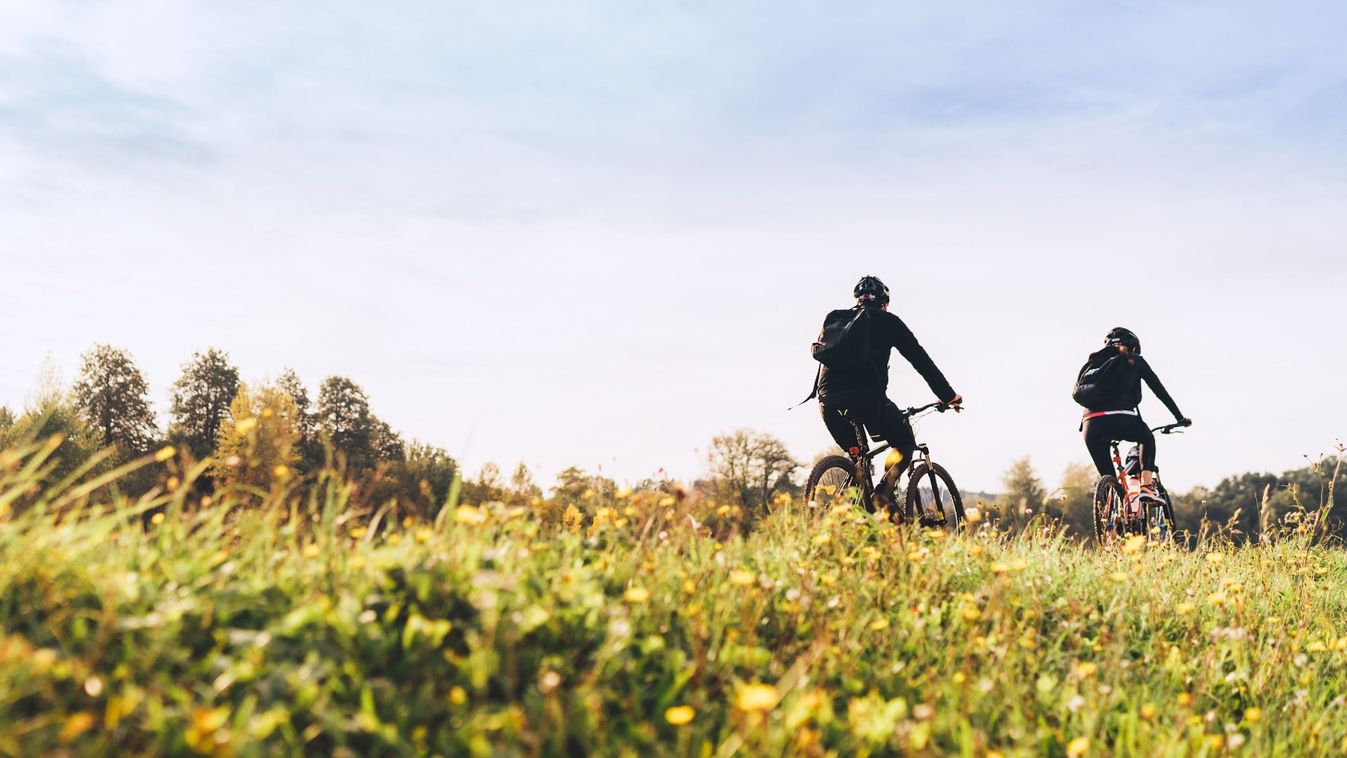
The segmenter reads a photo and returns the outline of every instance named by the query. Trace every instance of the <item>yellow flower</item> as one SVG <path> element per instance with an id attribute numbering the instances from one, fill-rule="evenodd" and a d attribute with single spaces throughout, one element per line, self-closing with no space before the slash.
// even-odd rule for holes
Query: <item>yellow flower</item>
<path id="1" fill-rule="evenodd" d="M 162 512 L 155 512 L 151 517 L 151 523 L 155 525 L 159 525 L 163 523 L 165 519 L 165 514 Z"/>
<path id="2" fill-rule="evenodd" d="M 360 539 L 367 533 L 367 529 L 364 527 L 354 527 L 349 530 L 349 536 L 355 539 Z"/>
<path id="3" fill-rule="evenodd" d="M 1189 614 L 1195 609 L 1195 605 L 1190 602 L 1181 602 L 1175 606 L 1175 611 L 1180 614 L 1185 615 Z"/>
<path id="4" fill-rule="evenodd" d="M 303 548 L 302 552 L 305 558 L 312 559 L 317 557 L 320 555 L 321 551 L 320 547 L 314 543 L 310 543 Z"/>
<path id="5" fill-rule="evenodd" d="M 256 418 L 250 417 L 238 420 L 235 426 L 235 430 L 238 435 L 245 435 L 252 431 L 257 426 L 258 422 Z"/>
<path id="6" fill-rule="evenodd" d="M 884 467 L 886 470 L 902 462 L 904 458 L 903 454 L 896 449 L 892 449 L 886 457 L 884 463 Z"/>
<path id="7" fill-rule="evenodd" d="M 1186 692 L 1182 692 L 1177 696 L 1176 701 L 1179 706 L 1185 708 L 1191 706 L 1193 702 L 1193 698 L 1192 695 Z"/>
<path id="8" fill-rule="evenodd" d="M 990 567 L 992 573 L 998 575 L 1007 573 L 1009 569 L 1008 565 L 1003 562 L 993 562 Z"/>
<path id="9" fill-rule="evenodd" d="M 468 697 L 466 691 L 460 686 L 454 686 L 450 691 L 449 696 L 450 702 L 455 705 L 461 705 L 467 702 Z"/>
<path id="10" fill-rule="evenodd" d="M 487 520 L 487 515 L 479 509 L 470 505 L 461 505 L 456 508 L 454 516 L 457 523 L 468 525 L 479 525 L 483 523 Z"/>
<path id="11" fill-rule="evenodd" d="M 58 741 L 62 743 L 68 743 L 73 741 L 93 727 L 96 720 L 92 714 L 85 712 L 81 712 L 70 715 L 57 737 Z"/>
<path id="12" fill-rule="evenodd" d="M 817 535 L 813 538 L 813 544 L 821 546 L 828 544 L 831 540 L 830 533 L 824 532 Z"/>
<path id="13" fill-rule="evenodd" d="M 1154 718 L 1156 714 L 1156 707 L 1150 703 L 1144 703 L 1140 709 L 1140 714 L 1143 719 L 1148 721 Z"/>
<path id="14" fill-rule="evenodd" d="M 283 464 L 278 464 L 273 469 L 273 474 L 275 478 L 283 480 L 287 479 L 290 474 L 290 468 Z"/>
<path id="15" fill-rule="evenodd" d="M 1133 535 L 1127 540 L 1122 549 L 1125 554 L 1134 554 L 1144 549 L 1147 541 L 1145 535 Z"/>
<path id="16" fill-rule="evenodd" d="M 1127 582 L 1128 576 L 1125 572 L 1115 572 L 1109 575 L 1110 582 L 1119 583 Z"/>
<path id="17" fill-rule="evenodd" d="M 891 623 L 885 618 L 880 618 L 871 623 L 870 627 L 871 631 L 879 632 L 887 629 Z"/>
<path id="18" fill-rule="evenodd" d="M 1257 707 L 1251 707 L 1245 710 L 1244 717 L 1250 724 L 1258 723 L 1261 719 L 1262 713 L 1261 709 Z"/>
<path id="19" fill-rule="evenodd" d="M 649 591 L 643 587 L 639 586 L 632 586 L 625 591 L 623 597 L 626 602 L 633 604 L 642 604 L 648 601 L 650 597 Z"/>
<path id="20" fill-rule="evenodd" d="M 1212 564 L 1218 564 L 1222 562 L 1224 555 L 1218 552 L 1210 552 L 1206 554 L 1205 559 Z"/>
<path id="21" fill-rule="evenodd" d="M 757 574 L 752 571 L 740 569 L 731 572 L 729 578 L 730 583 L 737 586 L 751 586 L 757 582 Z"/>
<path id="22" fill-rule="evenodd" d="M 1218 606 L 1222 605 L 1227 601 L 1227 597 L 1224 592 L 1218 592 L 1210 594 L 1206 599 L 1209 604 Z"/>
<path id="23" fill-rule="evenodd" d="M 1070 758 L 1079 758 L 1087 753 L 1090 743 L 1089 738 L 1081 736 L 1073 739 L 1067 744 L 1066 751 L 1066 755 Z"/>
<path id="24" fill-rule="evenodd" d="M 972 604 L 966 604 L 962 610 L 962 616 L 964 620 L 971 622 L 976 621 L 981 618 L 981 612 L 977 606 Z"/>
<path id="25" fill-rule="evenodd" d="M 736 707 L 745 711 L 768 711 L 775 707 L 777 703 L 776 688 L 770 685 L 755 683 L 746 685 L 739 690 L 736 697 Z"/>
<path id="26" fill-rule="evenodd" d="M 156 452 L 154 457 L 157 462 L 165 462 L 171 459 L 176 455 L 176 449 L 172 446 L 165 446 Z"/>
<path id="27" fill-rule="evenodd" d="M 1327 648 L 1325 644 L 1321 641 L 1315 640 L 1308 644 L 1305 651 L 1312 653 L 1318 653 L 1325 652 Z"/>
<path id="28" fill-rule="evenodd" d="M 677 503 L 676 499 L 671 496 L 665 496 L 659 501 L 658 505 L 663 508 L 667 508 L 672 507 Z"/>
<path id="29" fill-rule="evenodd" d="M 667 709 L 665 715 L 666 721 L 670 724 L 676 726 L 686 725 L 692 721 L 695 715 L 694 709 L 690 706 L 682 705 Z"/>
<path id="30" fill-rule="evenodd" d="M 1085 679 L 1091 677 L 1097 672 L 1098 668 L 1096 662 L 1080 662 L 1076 667 L 1075 674 L 1081 679 Z"/>

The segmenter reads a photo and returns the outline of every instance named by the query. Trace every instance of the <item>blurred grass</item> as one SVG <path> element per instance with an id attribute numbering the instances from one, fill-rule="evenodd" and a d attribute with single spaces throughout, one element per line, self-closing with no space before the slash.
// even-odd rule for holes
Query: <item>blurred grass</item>
<path id="1" fill-rule="evenodd" d="M 288 480 L 265 492 L 199 494 L 195 470 L 164 454 L 172 484 L 131 502 L 106 487 L 144 460 L 89 486 L 41 482 L 50 445 L 0 453 L 0 751 L 11 754 L 622 755 L 1100 755 L 1337 754 L 1347 747 L 1345 555 L 1296 534 L 1252 550 L 1210 542 L 1194 553 L 1137 544 L 1102 555 L 1042 533 L 1008 538 L 987 531 L 956 537 L 878 525 L 852 510 L 810 515 L 785 498 L 747 534 L 710 536 L 703 525 L 724 507 L 660 493 L 620 494 L 586 523 L 547 527 L 528 509 L 473 503 L 446 509 L 435 523 L 399 522 L 354 507 L 341 474 L 326 470 L 305 487 Z"/>

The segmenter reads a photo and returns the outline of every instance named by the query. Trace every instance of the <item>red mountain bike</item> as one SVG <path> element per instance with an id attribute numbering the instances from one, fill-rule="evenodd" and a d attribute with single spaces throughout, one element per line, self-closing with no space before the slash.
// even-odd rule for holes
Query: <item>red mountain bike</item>
<path id="1" fill-rule="evenodd" d="M 874 459 L 892 448 L 886 443 L 870 451 L 866 431 L 862 425 L 853 422 L 858 444 L 850 449 L 850 457 L 837 455 L 828 456 L 818 461 L 811 471 L 805 491 L 805 502 L 812 507 L 825 510 L 840 502 L 869 504 L 874 488 L 873 479 Z M 931 460 L 929 447 L 919 443 L 907 472 L 908 482 L 905 496 L 898 503 L 899 511 L 889 515 L 918 521 L 925 525 L 943 527 L 953 531 L 960 530 L 965 520 L 965 511 L 959 491 L 946 469 Z M 903 415 L 911 419 L 932 411 L 943 413 L 951 406 L 938 402 L 902 411 Z M 880 438 L 869 435 L 876 442 Z M 900 490 L 895 485 L 895 496 Z"/>
<path id="2" fill-rule="evenodd" d="M 1125 460 L 1120 454 L 1118 441 L 1112 441 L 1111 446 L 1116 475 L 1101 477 L 1096 486 L 1093 505 L 1093 519 L 1096 546 L 1106 547 L 1129 535 L 1144 535 L 1160 543 L 1173 540 L 1175 525 L 1171 498 L 1161 482 L 1157 470 L 1154 483 L 1160 502 L 1148 501 L 1143 504 L 1139 497 L 1140 491 L 1141 453 L 1140 445 L 1133 445 Z M 1152 429 L 1153 433 L 1168 435 L 1181 433 L 1186 424 L 1177 423 Z"/>

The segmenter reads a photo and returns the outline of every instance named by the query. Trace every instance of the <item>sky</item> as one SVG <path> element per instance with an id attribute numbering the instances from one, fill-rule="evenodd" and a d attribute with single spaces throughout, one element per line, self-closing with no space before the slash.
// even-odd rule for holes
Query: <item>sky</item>
<path id="1" fill-rule="evenodd" d="M 828 309 L 847 307 L 855 280 L 874 273 L 891 285 L 894 306 L 968 403 L 966 413 L 924 418 L 917 431 L 965 489 L 996 491 L 1011 460 L 1026 454 L 1049 484 L 1086 457 L 1069 388 L 1083 359 L 1119 324 L 1140 334 L 1145 354 L 1195 427 L 1160 444 L 1160 467 L 1171 490 L 1213 484 L 1231 473 L 1294 469 L 1347 437 L 1342 297 L 1347 281 L 1347 57 L 1340 53 L 1347 6 L 1336 2 L 766 2 L 324 2 L 113 2 L 21 0 L 0 11 L 0 403 L 21 409 L 47 356 L 73 381 L 81 353 L 100 342 L 129 349 L 147 376 L 163 424 L 170 385 L 194 351 L 223 348 L 252 381 L 295 368 L 313 393 L 325 375 L 348 375 L 368 390 L 373 410 L 408 437 L 443 446 L 472 472 L 486 462 L 529 465 L 543 484 L 571 464 L 631 482 L 661 471 L 686 480 L 703 473 L 712 436 L 743 427 L 777 435 L 806 463 L 831 445 L 814 404 L 786 411 L 806 395 L 816 367 L 807 351 Z M 920 378 L 895 355 L 890 395 L 902 406 L 933 400 Z M 1141 409 L 1154 426 L 1168 414 L 1149 394 Z"/>

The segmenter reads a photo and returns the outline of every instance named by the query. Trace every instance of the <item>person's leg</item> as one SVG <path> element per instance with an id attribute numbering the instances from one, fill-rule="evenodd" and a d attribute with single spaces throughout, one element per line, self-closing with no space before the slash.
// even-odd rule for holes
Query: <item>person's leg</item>
<path id="1" fill-rule="evenodd" d="M 895 449 L 901 456 L 901 460 L 886 471 L 877 489 L 891 498 L 899 477 L 910 465 L 917 444 L 910 422 L 892 401 L 886 399 L 878 411 L 877 417 L 870 427 Z"/>
<path id="2" fill-rule="evenodd" d="M 1140 445 L 1142 470 L 1140 477 L 1143 494 L 1155 495 L 1154 482 L 1156 469 L 1156 442 L 1155 437 L 1143 420 L 1136 416 L 1136 424 L 1131 439 Z"/>
<path id="3" fill-rule="evenodd" d="M 1101 478 L 1115 475 L 1110 454 L 1110 443 L 1117 438 L 1112 436 L 1115 431 L 1115 424 L 1109 423 L 1111 419 L 1119 418 L 1115 416 L 1104 416 L 1084 421 L 1083 435 L 1086 447 Z"/>
<path id="4" fill-rule="evenodd" d="M 858 444 L 857 436 L 855 428 L 851 422 L 851 411 L 845 406 L 824 402 L 820 402 L 820 408 L 823 420 L 830 435 L 843 451 L 847 452 Z"/>

